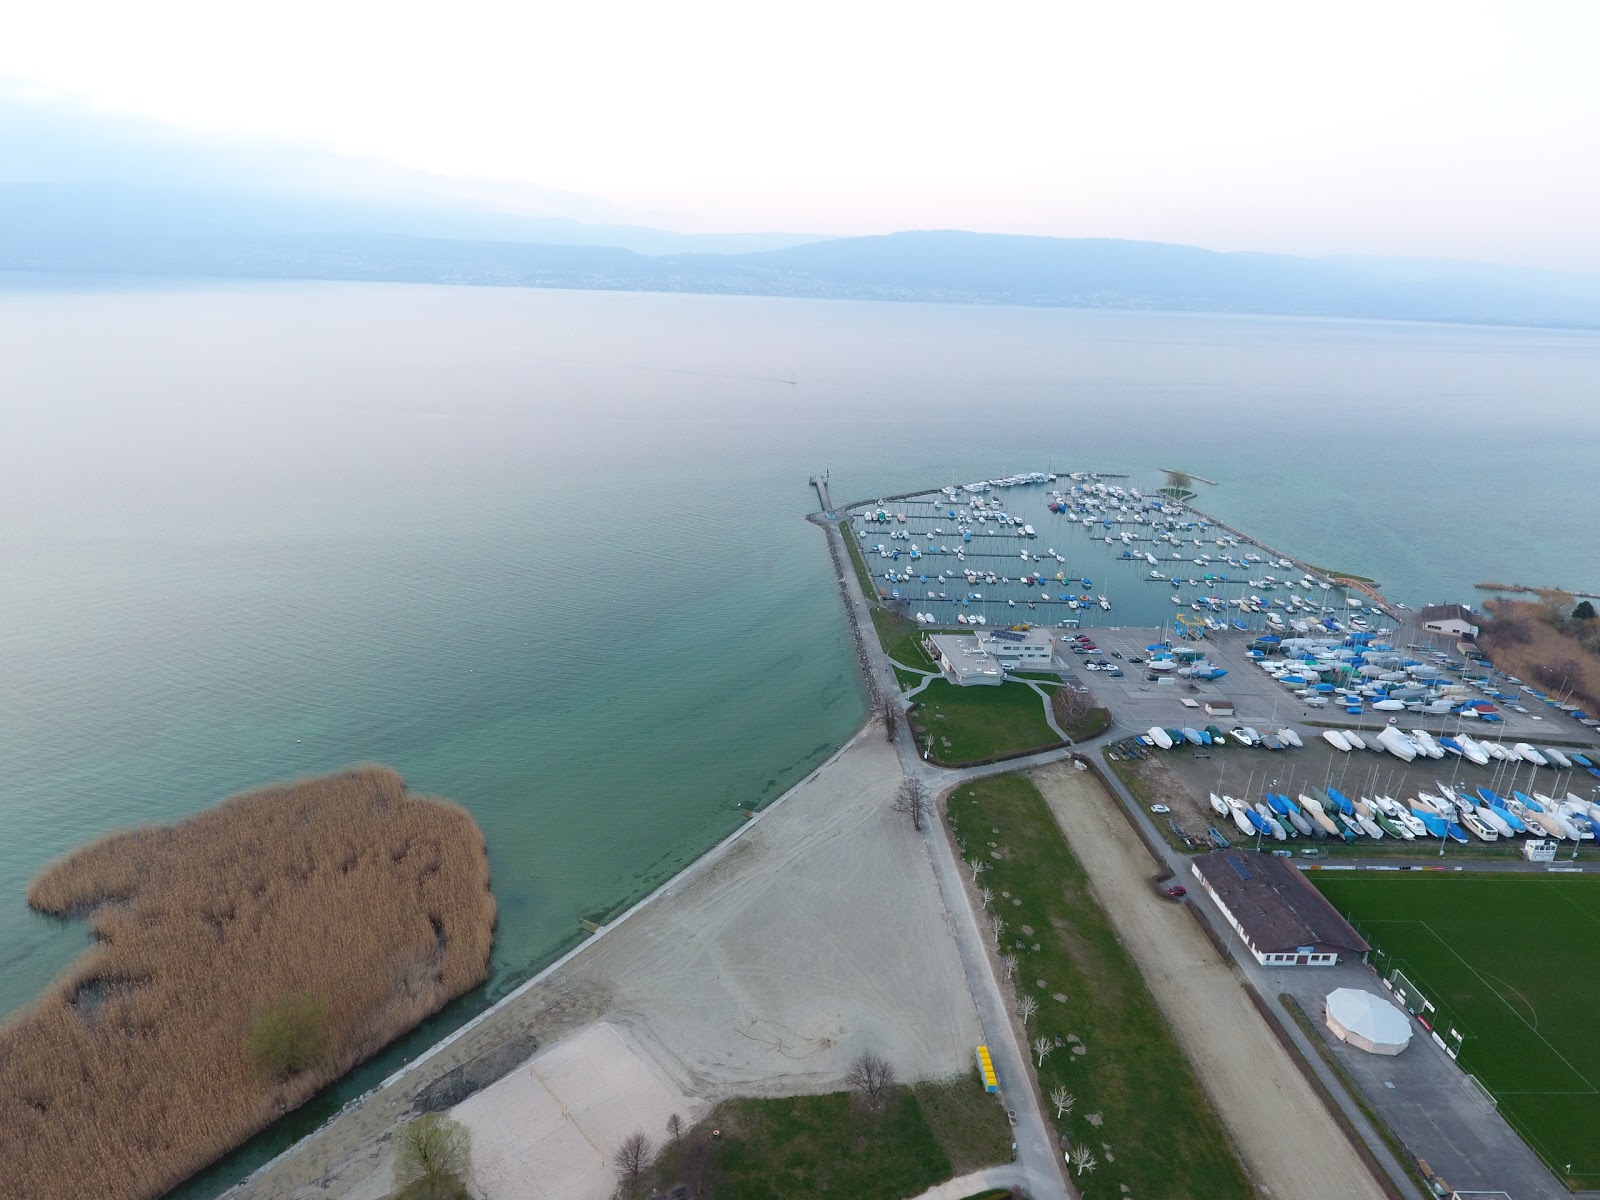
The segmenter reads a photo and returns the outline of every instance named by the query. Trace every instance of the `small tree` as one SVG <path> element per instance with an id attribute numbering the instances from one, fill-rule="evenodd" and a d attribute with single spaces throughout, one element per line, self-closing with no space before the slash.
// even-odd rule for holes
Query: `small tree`
<path id="1" fill-rule="evenodd" d="M 982 903 L 986 908 L 992 903 L 993 897 L 993 891 L 987 887 L 982 887 L 979 892 L 979 896 Z"/>
<path id="2" fill-rule="evenodd" d="M 1055 1107 L 1058 1120 L 1062 1119 L 1066 1114 L 1070 1113 L 1075 1103 L 1075 1097 L 1063 1086 L 1059 1086 L 1052 1090 L 1050 1098 L 1051 1104 Z"/>
<path id="3" fill-rule="evenodd" d="M 892 698 L 886 698 L 881 705 L 881 716 L 885 731 L 886 740 L 892 743 L 895 739 L 898 726 L 898 713 L 897 702 Z"/>
<path id="4" fill-rule="evenodd" d="M 852 1063 L 845 1077 L 846 1083 L 854 1090 L 860 1093 L 870 1106 L 879 1107 L 889 1090 L 895 1085 L 895 1074 L 892 1065 L 881 1056 L 870 1050 L 861 1053 Z"/>
<path id="5" fill-rule="evenodd" d="M 1020 1018 L 1025 1026 L 1038 1007 L 1038 1001 L 1030 994 L 1025 994 L 1018 998 L 1017 1009 Z"/>
<path id="6" fill-rule="evenodd" d="M 1073 1152 L 1071 1160 L 1076 1169 L 1076 1175 L 1080 1176 L 1087 1172 L 1092 1173 L 1097 1165 L 1097 1161 L 1091 1149 L 1085 1145 L 1081 1145 Z"/>
<path id="7" fill-rule="evenodd" d="M 1034 1040 L 1032 1048 L 1037 1057 L 1037 1066 L 1042 1068 L 1043 1061 L 1053 1049 L 1053 1044 L 1042 1035 Z"/>
<path id="8" fill-rule="evenodd" d="M 981 875 L 989 869 L 989 864 L 980 859 L 974 861 L 970 864 L 970 868 L 973 881 L 976 882 Z"/>
<path id="9" fill-rule="evenodd" d="M 920 780 L 907 778 L 903 781 L 896 790 L 893 802 L 894 810 L 909 817 L 915 830 L 921 831 L 927 806 L 927 790 Z"/>
<path id="10" fill-rule="evenodd" d="M 462 1124 L 439 1113 L 429 1113 L 409 1122 L 401 1128 L 397 1141 L 393 1179 L 398 1195 L 406 1200 L 464 1200 L 468 1197 L 467 1182 L 471 1173 L 471 1134 Z"/>
<path id="11" fill-rule="evenodd" d="M 1580 621 L 1590 621 L 1596 619 L 1596 611 L 1592 601 L 1585 599 L 1579 602 L 1572 611 L 1572 619 Z"/>
<path id="12" fill-rule="evenodd" d="M 620 1184 L 627 1195 L 632 1196 L 637 1194 L 642 1176 L 650 1164 L 653 1148 L 651 1141 L 642 1131 L 637 1131 L 622 1142 L 613 1156 L 613 1167 Z"/>
<path id="13" fill-rule="evenodd" d="M 996 917 L 993 924 L 993 929 L 996 945 L 998 947 L 1002 933 L 1006 927 L 1006 923 L 1003 919 Z"/>
<path id="14" fill-rule="evenodd" d="M 682 1120 L 678 1113 L 672 1113 L 669 1117 L 666 1123 L 666 1129 L 670 1138 L 675 1142 L 679 1139 L 682 1128 Z"/>
<path id="15" fill-rule="evenodd" d="M 1012 978 L 1018 963 L 1017 955 L 1012 954 L 1008 954 L 1002 957 L 1001 962 L 1006 972 L 1007 979 Z"/>
<path id="16" fill-rule="evenodd" d="M 248 1034 L 247 1049 L 257 1072 L 268 1079 L 283 1079 L 305 1070 L 323 1060 L 327 1054 L 329 1045 L 327 1004 L 320 997 L 305 993 L 285 997 L 257 1015 Z"/>

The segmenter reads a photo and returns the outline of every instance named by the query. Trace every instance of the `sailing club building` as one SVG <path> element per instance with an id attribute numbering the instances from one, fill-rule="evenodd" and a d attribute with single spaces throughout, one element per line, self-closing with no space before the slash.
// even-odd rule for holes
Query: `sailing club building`
<path id="1" fill-rule="evenodd" d="M 1332 966 L 1344 955 L 1365 955 L 1371 948 L 1332 905 L 1288 859 L 1248 850 L 1230 849 L 1203 854 L 1193 861 L 1192 871 L 1197 881 L 1262 966 Z"/>

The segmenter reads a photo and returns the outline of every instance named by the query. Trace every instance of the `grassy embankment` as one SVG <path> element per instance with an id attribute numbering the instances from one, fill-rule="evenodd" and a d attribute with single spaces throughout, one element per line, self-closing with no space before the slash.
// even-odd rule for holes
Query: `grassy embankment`
<path id="1" fill-rule="evenodd" d="M 838 526 L 839 533 L 857 575 L 858 582 L 863 594 L 870 603 L 876 600 L 880 594 L 858 544 L 853 527 L 847 522 L 841 521 Z"/>
<path id="2" fill-rule="evenodd" d="M 455 804 L 411 796 L 393 771 L 370 768 L 237 796 L 175 825 L 132 831 L 95 842 L 46 869 L 29 887 L 28 902 L 43 913 L 86 918 L 97 940 L 36 1001 L 0 1030 L 0 1153 L 6 1161 L 6 1195 L 28 1200 L 91 1195 L 107 1200 L 154 1198 L 215 1159 L 486 977 L 495 918 L 483 837 L 470 816 Z M 276 1011 L 282 1019 L 273 1034 L 262 1018 Z"/>
<path id="3" fill-rule="evenodd" d="M 1588 1033 L 1593 997 L 1600 992 L 1600 957 L 1586 950 L 1600 921 L 1600 882 L 1588 877 L 1498 874 L 1317 873 L 1312 881 L 1361 931 L 1376 948 L 1375 961 L 1386 972 L 1398 966 L 1436 1009 L 1428 1015 L 1435 1028 L 1466 1033 L 1458 1061 L 1496 1096 L 1501 1115 L 1571 1188 L 1600 1187 L 1600 1154 L 1593 1133 L 1600 1114 L 1600 1047 Z"/>
<path id="4" fill-rule="evenodd" d="M 1020 775 L 1003 775 L 965 785 L 950 797 L 947 819 L 967 861 L 989 864 L 980 882 L 993 893 L 993 913 L 1004 921 L 999 949 L 1018 958 L 1013 987 L 1037 1000 L 1039 1009 L 1025 1027 L 1028 1040 L 1043 1036 L 1052 1047 L 1037 1072 L 1046 1100 L 1059 1085 L 1075 1096 L 1075 1107 L 1056 1125 L 1075 1145 L 1088 1144 L 1099 1161 L 1094 1174 L 1076 1178 L 1096 1195 L 1199 1200 L 1243 1200 L 1253 1193 L 1224 1132 L 1136 968 L 1094 898 L 1086 876 L 1033 783 Z"/>
<path id="5" fill-rule="evenodd" d="M 700 1124 L 663 1148 L 650 1173 L 649 1182 L 663 1192 L 680 1182 L 688 1183 L 696 1194 L 715 1192 L 719 1200 L 796 1200 L 825 1194 L 834 1200 L 897 1200 L 915 1196 L 952 1176 L 1010 1160 L 1011 1130 L 997 1102 L 983 1091 L 974 1076 L 901 1087 L 877 1110 L 850 1093 L 724 1101 Z"/>

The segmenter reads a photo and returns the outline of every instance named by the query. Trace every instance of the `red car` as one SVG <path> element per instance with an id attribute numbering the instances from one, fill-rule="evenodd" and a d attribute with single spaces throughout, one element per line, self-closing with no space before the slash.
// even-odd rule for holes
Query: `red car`
<path id="1" fill-rule="evenodd" d="M 1187 895 L 1186 888 L 1182 885 L 1174 885 L 1163 889 L 1164 894 L 1169 898 L 1180 899 Z"/>

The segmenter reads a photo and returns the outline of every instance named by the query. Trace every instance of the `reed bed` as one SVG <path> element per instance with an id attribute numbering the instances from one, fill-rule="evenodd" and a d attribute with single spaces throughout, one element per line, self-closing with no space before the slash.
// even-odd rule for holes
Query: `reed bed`
<path id="1" fill-rule="evenodd" d="M 142 1200 L 162 1194 L 487 977 L 495 914 L 483 837 L 467 811 L 452 803 L 410 795 L 398 774 L 382 768 L 365 769 L 241 794 L 178 824 L 120 833 L 91 844 L 47 868 L 29 887 L 28 902 L 45 913 L 87 918 L 96 940 L 35 1002 L 0 1028 L 0 1158 L 5 1161 L 3 1194 L 22 1200 Z M 326 1005 L 327 1054 L 316 1065 L 286 1079 L 262 1079 L 246 1047 L 252 1025 L 263 1011 L 296 995 L 315 997 Z"/>
<path id="2" fill-rule="evenodd" d="M 1572 609 L 1571 597 L 1555 594 L 1556 598 L 1539 602 L 1495 600 L 1484 605 L 1492 616 L 1481 631 L 1479 642 L 1499 668 L 1540 688 L 1552 697 L 1572 700 L 1591 712 L 1600 711 L 1600 621 L 1575 621 L 1565 615 Z"/>

